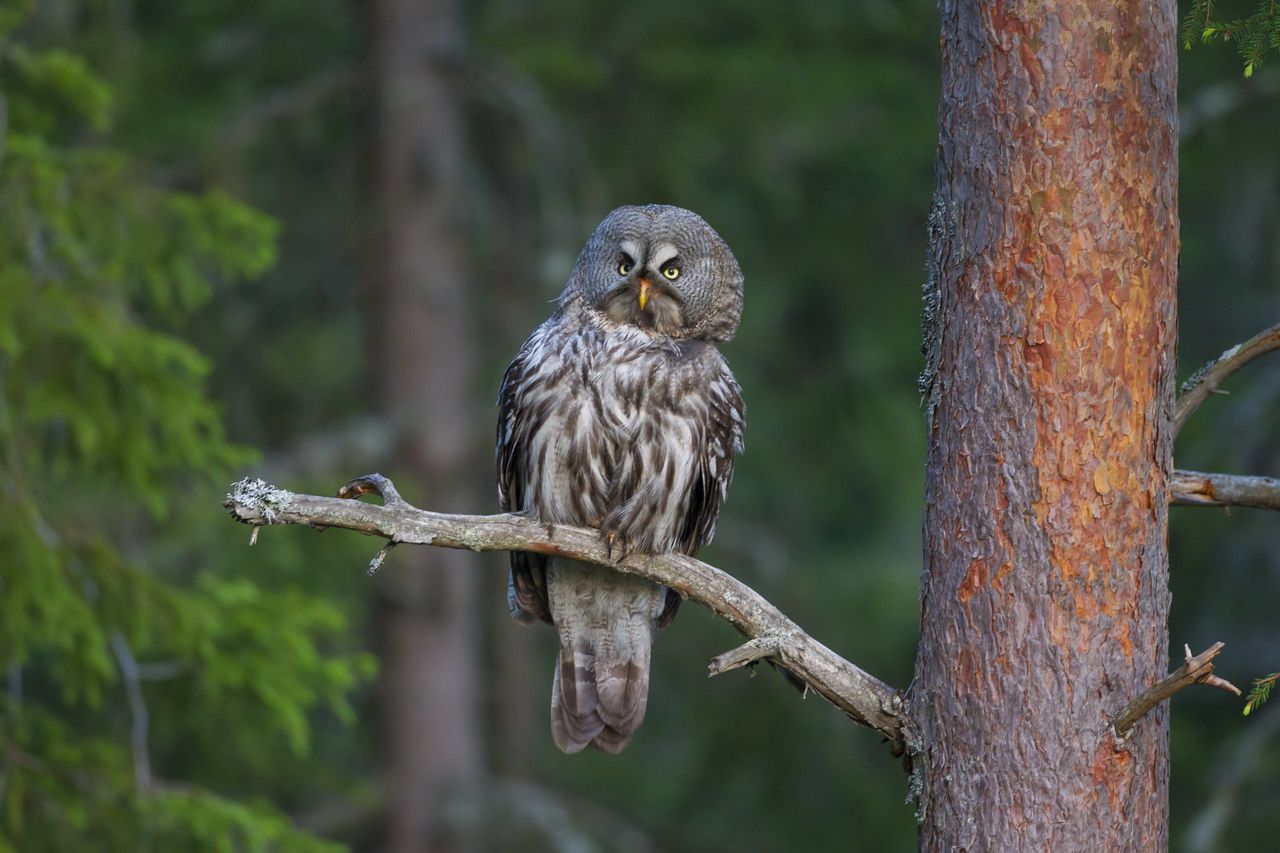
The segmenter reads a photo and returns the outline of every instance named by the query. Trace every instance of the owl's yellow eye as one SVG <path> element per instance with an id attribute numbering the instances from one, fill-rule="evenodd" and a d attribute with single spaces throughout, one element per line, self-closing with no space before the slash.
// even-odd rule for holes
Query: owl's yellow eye
<path id="1" fill-rule="evenodd" d="M 669 265 L 662 270 L 664 276 L 669 280 L 675 280 L 680 276 L 681 272 L 680 267 L 673 265 Z"/>
<path id="2" fill-rule="evenodd" d="M 621 261 L 618 267 L 618 275 L 625 276 L 633 269 L 633 265 L 627 261 Z"/>

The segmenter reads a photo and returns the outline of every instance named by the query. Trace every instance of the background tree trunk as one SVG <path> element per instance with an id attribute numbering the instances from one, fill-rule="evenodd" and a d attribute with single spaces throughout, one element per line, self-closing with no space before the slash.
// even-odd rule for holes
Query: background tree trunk
<path id="1" fill-rule="evenodd" d="M 463 40 L 458 10 L 450 0 L 379 0 L 373 13 L 371 50 L 379 108 L 376 147 L 377 209 L 381 225 L 373 259 L 374 359 L 382 414 L 407 433 L 397 448 L 396 463 L 421 490 L 416 497 L 435 506 L 465 508 L 474 503 L 467 481 L 479 426 L 472 410 L 470 389 L 475 361 L 470 319 L 467 259 L 460 218 L 464 208 L 462 186 L 466 145 L 463 108 L 450 70 L 460 56 Z M 380 688 L 384 738 L 387 849 L 392 851 L 445 850 L 458 846 L 440 822 L 447 797 L 467 790 L 480 772 L 482 757 L 477 679 L 480 668 L 474 573 L 467 555 L 435 549 L 406 549 L 382 575 L 376 623 L 383 649 Z"/>
<path id="2" fill-rule="evenodd" d="M 1168 726 L 1165 705 L 1147 714 L 1124 744 L 1112 738 L 1107 720 L 1167 670 L 1168 583 L 1166 486 L 1171 454 L 1178 233 L 1175 3 L 1040 2 L 1029 5 L 943 1 L 942 78 L 936 197 L 930 220 L 932 323 L 926 323 L 929 435 L 921 639 L 910 703 L 925 745 L 917 760 L 923 850 L 1158 850 L 1167 847 Z"/>

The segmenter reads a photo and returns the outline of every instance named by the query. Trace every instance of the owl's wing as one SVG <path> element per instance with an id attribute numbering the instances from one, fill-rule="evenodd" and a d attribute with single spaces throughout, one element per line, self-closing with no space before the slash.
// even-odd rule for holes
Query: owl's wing
<path id="1" fill-rule="evenodd" d="M 538 374 L 541 327 L 525 344 L 505 372 L 498 398 L 499 411 L 495 457 L 500 508 L 505 512 L 518 512 L 525 509 L 525 484 L 528 480 L 528 445 L 546 408 L 527 405 L 527 399 Z M 552 622 L 545 584 L 546 558 L 536 554 L 512 551 L 510 555 L 511 567 L 508 588 L 508 604 L 512 616 L 523 623 L 537 619 Z"/>
<path id="2" fill-rule="evenodd" d="M 680 541 L 683 553 L 694 555 L 700 546 L 707 544 L 712 540 L 721 506 L 732 479 L 735 456 L 744 449 L 744 405 L 739 387 L 722 357 L 717 354 L 717 368 L 706 388 L 707 408 L 703 449 L 698 461 Z"/>

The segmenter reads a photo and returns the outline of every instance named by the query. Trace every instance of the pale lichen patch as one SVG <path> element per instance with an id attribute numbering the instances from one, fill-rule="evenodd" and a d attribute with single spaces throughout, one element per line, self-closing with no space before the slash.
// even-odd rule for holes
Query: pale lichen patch
<path id="1" fill-rule="evenodd" d="M 281 524 L 277 514 L 278 509 L 284 506 L 293 496 L 291 492 L 274 486 L 259 478 L 245 478 L 233 484 L 223 504 L 235 518 L 243 522 L 253 524 Z"/>

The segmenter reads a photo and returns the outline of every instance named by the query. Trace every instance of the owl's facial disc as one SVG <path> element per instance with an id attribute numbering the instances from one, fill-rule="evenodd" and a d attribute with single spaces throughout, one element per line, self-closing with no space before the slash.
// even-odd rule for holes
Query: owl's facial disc
<path id="1" fill-rule="evenodd" d="M 595 318 L 642 329 L 651 334 L 678 339 L 732 340 L 742 309 L 742 275 L 735 258 L 714 229 L 693 212 L 666 204 L 618 207 L 602 220 L 584 247 L 562 294 L 561 305 L 568 310 L 587 312 Z"/>
<path id="2" fill-rule="evenodd" d="M 628 240 L 620 245 L 614 271 L 617 280 L 606 292 L 601 308 L 613 320 L 674 337 L 684 328 L 684 297 L 673 283 L 679 276 L 678 258 L 669 246 L 658 247 L 658 251 L 651 251 Z M 660 263 L 651 263 L 652 258 L 662 258 Z"/>

